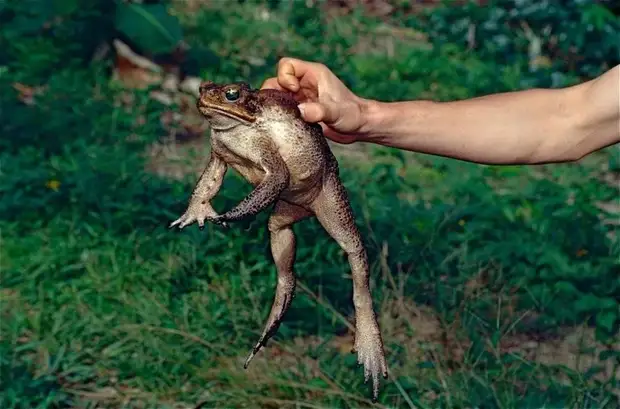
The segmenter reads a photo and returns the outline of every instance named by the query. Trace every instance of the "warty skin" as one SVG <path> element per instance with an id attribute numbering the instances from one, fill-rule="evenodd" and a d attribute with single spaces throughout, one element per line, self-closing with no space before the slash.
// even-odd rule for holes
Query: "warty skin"
<path id="1" fill-rule="evenodd" d="M 364 366 L 364 380 L 372 378 L 373 400 L 377 400 L 380 374 L 387 379 L 387 366 L 381 333 L 373 307 L 369 283 L 369 267 L 366 252 L 344 187 L 340 179 L 338 163 L 330 149 L 319 125 L 305 122 L 291 94 L 277 90 L 252 90 L 246 83 L 218 84 L 202 82 L 197 107 L 211 126 L 211 149 L 210 158 L 192 193 L 186 212 L 169 226 L 181 229 L 196 222 L 202 230 L 206 221 L 226 227 L 229 223 L 253 216 L 273 205 L 273 209 L 268 222 L 271 250 L 278 276 L 274 301 L 262 334 L 246 360 L 244 368 L 276 332 L 295 294 L 296 275 L 293 269 L 296 245 L 292 224 L 309 217 L 316 217 L 322 226 L 347 254 L 352 273 L 356 329 L 354 349 L 358 356 L 358 362 Z M 222 214 L 218 214 L 210 203 L 219 190 L 229 165 L 255 187 L 239 204 Z"/>

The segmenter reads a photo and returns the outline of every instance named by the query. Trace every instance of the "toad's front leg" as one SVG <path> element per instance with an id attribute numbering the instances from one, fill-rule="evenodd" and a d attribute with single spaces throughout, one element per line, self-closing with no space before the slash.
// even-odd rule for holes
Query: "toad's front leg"
<path id="1" fill-rule="evenodd" d="M 354 349 L 358 356 L 358 363 L 364 365 L 364 375 L 365 383 L 371 376 L 373 389 L 373 401 L 377 401 L 379 386 L 379 376 L 387 377 L 387 367 L 382 339 L 379 326 L 373 309 L 371 294 L 369 286 L 369 268 L 366 252 L 363 246 L 361 236 L 356 226 L 351 207 L 345 190 L 337 176 L 331 175 L 324 183 L 322 191 L 311 207 L 319 221 L 326 230 L 338 243 L 347 254 L 352 273 L 353 287 L 353 299 L 355 311 L 356 329 Z"/>
<path id="2" fill-rule="evenodd" d="M 217 217 L 217 214 L 211 205 L 210 201 L 218 192 L 222 184 L 223 178 L 227 169 L 226 163 L 212 149 L 209 161 L 197 183 L 191 196 L 186 212 L 179 218 L 170 224 L 170 228 L 177 226 L 180 230 L 196 221 L 200 228 L 204 228 L 204 221 Z"/>
<path id="3" fill-rule="evenodd" d="M 310 216 L 311 212 L 301 207 L 280 200 L 276 204 L 274 211 L 269 220 L 268 227 L 270 233 L 271 251 L 277 270 L 277 283 L 275 296 L 268 319 L 261 336 L 246 360 L 244 367 L 247 368 L 250 362 L 258 352 L 276 332 L 294 296 L 296 278 L 293 270 L 296 248 L 296 239 L 291 226 L 296 222 Z"/>
<path id="4" fill-rule="evenodd" d="M 256 141 L 253 153 L 257 158 L 257 161 L 264 171 L 265 175 L 262 181 L 236 206 L 232 209 L 210 220 L 216 223 L 228 222 L 240 220 L 247 217 L 254 216 L 274 203 L 282 192 L 287 188 L 290 176 L 286 165 L 273 143 L 268 138 Z"/>

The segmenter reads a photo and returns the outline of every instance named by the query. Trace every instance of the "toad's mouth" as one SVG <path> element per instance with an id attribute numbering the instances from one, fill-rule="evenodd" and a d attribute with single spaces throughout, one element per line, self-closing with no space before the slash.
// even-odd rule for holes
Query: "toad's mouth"
<path id="1" fill-rule="evenodd" d="M 237 110 L 224 108 L 220 105 L 214 105 L 203 102 L 199 102 L 198 107 L 199 111 L 207 118 L 213 117 L 218 114 L 224 116 L 242 123 L 248 125 L 254 122 L 254 118 L 248 114 Z"/>

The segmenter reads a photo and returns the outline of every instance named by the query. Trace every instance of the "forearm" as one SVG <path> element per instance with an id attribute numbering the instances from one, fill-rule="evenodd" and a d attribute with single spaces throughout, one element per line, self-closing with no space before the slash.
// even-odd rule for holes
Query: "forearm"
<path id="1" fill-rule="evenodd" d="M 208 202 L 217 194 L 222 184 L 227 168 L 227 164 L 218 156 L 213 152 L 211 152 L 209 161 L 202 173 L 194 189 L 190 200 L 194 202 Z"/>
<path id="2" fill-rule="evenodd" d="M 403 149 L 449 157 L 485 164 L 524 164 L 561 162 L 575 160 L 591 152 L 620 141 L 620 88 L 619 81 L 620 65 L 597 79 L 577 86 L 561 89 L 539 89 L 499 94 L 459 101 L 447 102 L 413 101 L 389 103 L 370 101 L 365 107 L 368 120 L 363 133 L 365 141 Z"/>

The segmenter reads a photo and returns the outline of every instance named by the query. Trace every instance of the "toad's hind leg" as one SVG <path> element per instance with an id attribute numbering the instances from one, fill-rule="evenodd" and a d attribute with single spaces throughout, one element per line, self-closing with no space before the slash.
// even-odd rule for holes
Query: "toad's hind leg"
<path id="1" fill-rule="evenodd" d="M 354 348 L 358 355 L 358 363 L 364 365 L 364 375 L 365 383 L 371 376 L 373 383 L 373 400 L 377 400 L 379 385 L 379 373 L 387 379 L 387 367 L 382 339 L 379 326 L 373 309 L 371 294 L 369 286 L 369 268 L 366 252 L 359 231 L 356 226 L 352 210 L 344 187 L 335 174 L 325 180 L 322 191 L 311 206 L 319 221 L 325 229 L 338 243 L 347 254 L 352 273 L 353 287 L 353 299 L 355 311 L 356 329 Z"/>
<path id="2" fill-rule="evenodd" d="M 295 290 L 296 279 L 293 266 L 295 260 L 296 240 L 291 226 L 296 222 L 310 216 L 311 212 L 299 206 L 280 200 L 276 204 L 268 223 L 268 228 L 270 232 L 271 250 L 277 270 L 277 282 L 275 298 L 266 324 L 259 340 L 250 353 L 244 365 L 246 369 L 250 362 L 258 352 L 276 332 L 286 312 L 290 306 Z"/>

